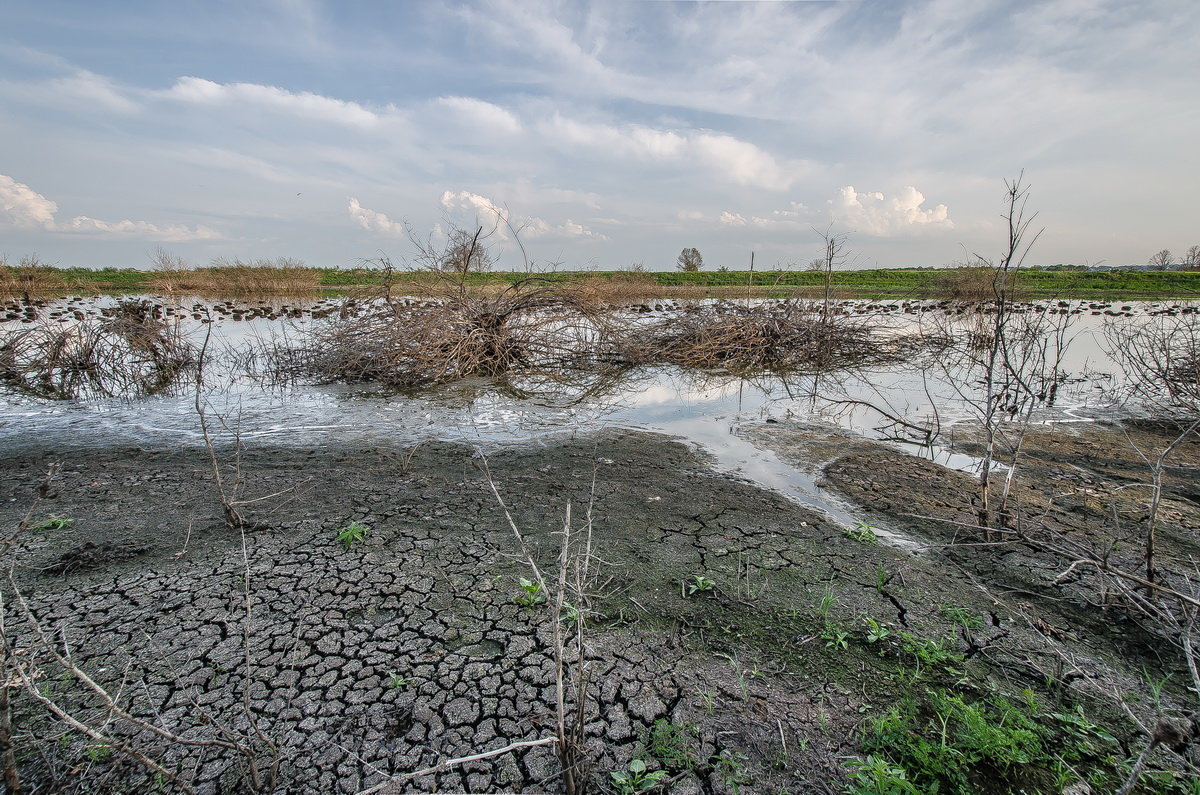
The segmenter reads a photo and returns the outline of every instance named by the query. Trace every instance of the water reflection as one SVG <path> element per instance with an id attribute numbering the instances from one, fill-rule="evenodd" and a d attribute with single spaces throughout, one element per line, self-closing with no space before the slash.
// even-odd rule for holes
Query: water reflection
<path id="1" fill-rule="evenodd" d="M 698 447 L 722 469 L 826 511 L 843 522 L 852 520 L 845 507 L 822 492 L 817 483 L 820 461 L 794 467 L 751 440 L 756 433 L 770 434 L 770 420 L 887 441 L 952 466 L 970 468 L 972 460 L 939 446 L 944 430 L 973 415 L 972 400 L 981 388 L 967 369 L 938 352 L 915 353 L 901 362 L 857 369 L 744 376 L 663 366 L 565 370 L 504 379 L 468 379 L 451 384 L 406 391 L 367 385 L 316 384 L 297 379 L 273 379 L 262 352 L 302 333 L 314 320 L 289 313 L 274 320 L 236 321 L 232 312 L 206 324 L 187 315 L 176 327 L 191 335 L 211 333 L 211 356 L 202 396 L 210 412 L 226 420 L 218 435 L 228 441 L 235 430 L 244 441 L 288 446 L 359 445 L 406 446 L 432 439 L 460 441 L 490 449 L 608 428 L 621 428 L 672 435 Z M 151 447 L 201 444 L 193 386 L 184 385 L 128 400 L 89 392 L 67 400 L 48 400 L 10 389 L 0 395 L 0 441 L 12 456 L 27 451 L 120 445 Z M 1062 377 L 1053 405 L 1041 405 L 1033 415 L 1036 422 L 1074 422 L 1112 415 L 1114 389 L 1125 377 L 1104 349 L 1104 332 L 1111 323 L 1141 322 L 1134 318 L 1078 313 L 1059 364 Z M 897 335 L 932 329 L 932 316 L 900 312 L 873 317 L 876 326 Z M 1143 319 L 1153 313 L 1148 304 L 1138 305 Z"/>

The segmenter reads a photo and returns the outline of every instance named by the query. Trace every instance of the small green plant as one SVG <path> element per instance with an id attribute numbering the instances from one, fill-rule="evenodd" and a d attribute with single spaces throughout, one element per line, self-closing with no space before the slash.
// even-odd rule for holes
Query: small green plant
<path id="1" fill-rule="evenodd" d="M 35 532 L 43 532 L 60 531 L 65 529 L 73 524 L 75 519 L 58 515 L 51 515 L 46 519 L 31 528 Z"/>
<path id="2" fill-rule="evenodd" d="M 691 771 L 699 764 L 692 747 L 700 730 L 695 724 L 685 723 L 674 723 L 659 717 L 650 728 L 644 749 L 666 769 L 673 772 Z"/>
<path id="3" fill-rule="evenodd" d="M 355 521 L 350 524 L 338 530 L 335 538 L 342 544 L 344 548 L 348 549 L 364 540 L 370 532 L 370 528 L 366 525 L 359 521 Z"/>
<path id="4" fill-rule="evenodd" d="M 866 544 L 874 544 L 878 541 L 877 528 L 866 522 L 860 521 L 842 531 L 845 536 L 855 541 Z"/>
<path id="5" fill-rule="evenodd" d="M 859 769 L 851 776 L 858 788 L 855 793 L 908 793 L 912 792 L 977 793 L 981 779 L 992 783 L 988 791 L 1061 791 L 1062 785 L 1084 776 L 1097 791 L 1113 791 L 1119 779 L 1115 777 L 1121 762 L 1120 747 L 1113 737 L 1089 721 L 1083 712 L 1045 713 L 1032 692 L 1027 690 L 1014 697 L 997 693 L 952 692 L 935 687 L 907 694 L 886 713 L 869 724 L 862 747 L 869 762 L 854 764 Z M 900 769 L 911 789 L 905 789 L 887 768 Z M 1047 787 L 1049 781 L 1057 782 L 1053 790 Z"/>
<path id="6" fill-rule="evenodd" d="M 727 748 L 712 757 L 711 762 L 717 773 L 734 795 L 739 795 L 741 791 L 741 786 L 747 782 L 747 776 L 745 765 L 747 758 L 744 754 L 738 753 Z"/>
<path id="7" fill-rule="evenodd" d="M 105 759 L 112 754 L 112 748 L 106 743 L 99 741 L 96 744 L 88 745 L 86 751 L 88 758 L 93 762 L 97 762 Z"/>
<path id="8" fill-rule="evenodd" d="M 393 688 L 400 689 L 406 688 L 415 682 L 415 678 L 410 676 L 405 676 L 395 672 L 389 672 L 388 686 Z"/>
<path id="9" fill-rule="evenodd" d="M 850 633 L 844 630 L 839 626 L 835 624 L 827 624 L 820 634 L 825 643 L 826 648 L 845 650 L 849 648 L 849 641 Z"/>
<path id="10" fill-rule="evenodd" d="M 515 603 L 524 607 L 531 607 L 545 602 L 547 598 L 545 593 L 543 584 L 539 581 L 533 581 L 521 576 L 518 580 L 518 584 L 523 592 L 514 598 Z"/>
<path id="11" fill-rule="evenodd" d="M 646 792 L 659 784 L 667 775 L 667 770 L 659 770 L 649 771 L 646 762 L 640 759 L 634 759 L 629 764 L 627 770 L 621 771 L 615 771 L 610 774 L 612 782 L 617 791 L 621 795 L 635 795 Z"/>
<path id="12" fill-rule="evenodd" d="M 870 617 L 864 617 L 863 620 L 867 626 L 866 637 L 867 642 L 873 644 L 883 642 L 891 636 L 891 631 L 886 624 L 883 624 Z"/>
<path id="13" fill-rule="evenodd" d="M 711 593 L 714 589 L 716 585 L 716 581 L 704 575 L 693 575 L 691 580 L 686 580 L 682 582 L 685 597 L 693 596 L 698 593 Z"/>
<path id="14" fill-rule="evenodd" d="M 891 577 L 886 567 L 882 564 L 877 564 L 875 571 L 875 580 L 874 587 L 878 592 L 883 593 Z"/>
<path id="15" fill-rule="evenodd" d="M 851 758 L 845 764 L 853 770 L 850 775 L 852 786 L 849 791 L 854 795 L 920 795 L 921 791 L 910 782 L 904 769 L 891 763 L 884 757 L 868 754 L 866 759 Z"/>
<path id="16" fill-rule="evenodd" d="M 921 665 L 941 671 L 953 671 L 963 662 L 963 656 L 944 642 L 925 638 L 906 631 L 899 631 L 895 633 L 899 641 L 902 655 L 911 658 Z"/>
<path id="17" fill-rule="evenodd" d="M 837 600 L 833 593 L 832 580 L 827 586 L 826 591 L 818 605 L 817 613 L 819 618 L 823 624 L 828 624 L 830 613 Z"/>
<path id="18" fill-rule="evenodd" d="M 569 624 L 575 624 L 583 618 L 583 613 L 581 610 L 570 603 L 564 601 L 561 620 Z"/>
<path id="19" fill-rule="evenodd" d="M 976 629 L 983 626 L 983 620 L 977 615 L 962 607 L 954 606 L 946 606 L 942 605 L 940 609 L 941 614 L 946 618 L 965 629 Z"/>

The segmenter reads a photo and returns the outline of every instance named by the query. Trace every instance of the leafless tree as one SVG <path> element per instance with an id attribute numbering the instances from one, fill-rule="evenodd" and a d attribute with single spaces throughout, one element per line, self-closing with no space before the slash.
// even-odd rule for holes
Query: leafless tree
<path id="1" fill-rule="evenodd" d="M 677 259 L 677 270 L 684 272 L 699 272 L 703 266 L 703 260 L 701 254 L 698 249 L 692 247 L 690 248 L 684 248 Z"/>
<path id="2" fill-rule="evenodd" d="M 824 275 L 824 294 L 821 317 L 823 321 L 828 322 L 831 316 L 833 296 L 833 270 L 846 262 L 846 244 L 850 233 L 835 233 L 831 226 L 823 231 L 814 229 L 822 240 L 823 248 L 823 256 L 813 260 L 811 267 L 815 270 L 821 270 Z"/>
<path id="3" fill-rule="evenodd" d="M 1163 249 L 1156 253 L 1149 259 L 1148 264 L 1153 268 L 1159 270 L 1169 270 L 1174 264 L 1173 256 L 1169 250 Z"/>
<path id="4" fill-rule="evenodd" d="M 153 269 L 162 272 L 174 272 L 191 270 L 195 267 L 182 257 L 171 252 L 162 246 L 156 246 L 149 256 Z"/>
<path id="5" fill-rule="evenodd" d="M 1195 270 L 1200 269 L 1200 245 L 1194 245 L 1189 248 L 1184 256 L 1181 264 L 1186 268 L 1190 270 Z"/>

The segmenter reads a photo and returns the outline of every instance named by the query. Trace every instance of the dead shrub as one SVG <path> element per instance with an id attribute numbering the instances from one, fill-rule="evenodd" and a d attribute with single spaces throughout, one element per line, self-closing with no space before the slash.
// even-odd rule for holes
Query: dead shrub
<path id="1" fill-rule="evenodd" d="M 1127 377 L 1126 389 L 1135 397 L 1169 415 L 1180 415 L 1193 419 L 1200 416 L 1200 318 L 1194 314 L 1180 317 L 1162 317 L 1144 324 L 1116 324 L 1106 327 L 1105 333 L 1108 351 L 1121 365 Z"/>
<path id="2" fill-rule="evenodd" d="M 62 275 L 53 268 L 42 264 L 37 257 L 33 255 L 22 258 L 16 266 L 9 265 L 6 259 L 0 258 L 0 300 L 21 300 L 29 302 L 60 294 L 67 289 L 67 284 Z"/>
<path id="3" fill-rule="evenodd" d="M 306 344 L 285 353 L 278 366 L 285 372 L 302 372 L 327 382 L 376 382 L 400 388 L 450 382 L 473 377 L 500 377 L 512 374 L 584 367 L 593 361 L 605 324 L 604 312 L 578 297 L 531 279 L 514 284 L 495 292 L 456 289 L 454 294 L 435 300 L 419 301 L 399 299 L 347 303 L 339 317 L 314 330 Z"/>
<path id="4" fill-rule="evenodd" d="M 873 338 L 865 325 L 843 318 L 822 318 L 818 312 L 792 300 L 747 306 L 724 303 L 692 308 L 681 316 L 668 318 L 643 327 L 628 328 L 615 342 L 620 357 L 632 364 L 670 364 L 686 367 L 742 373 L 765 371 L 779 372 L 860 365 L 888 358 L 887 347 Z"/>
<path id="5" fill-rule="evenodd" d="M 620 272 L 604 276 L 592 275 L 574 279 L 561 289 L 574 295 L 579 302 L 596 306 L 615 307 L 622 307 L 641 302 L 651 297 L 659 295 L 661 291 L 654 277 L 648 273 Z"/>
<path id="6" fill-rule="evenodd" d="M 60 324 L 45 323 L 0 333 L 0 380 L 8 389 L 22 394 L 51 399 L 73 399 L 91 395 L 105 397 L 138 397 L 166 393 L 179 383 L 183 375 L 197 363 L 196 352 L 177 327 L 163 319 L 162 306 L 146 300 L 121 302 L 105 317 L 98 319 L 88 318 Z"/>
<path id="7" fill-rule="evenodd" d="M 1009 272 L 1005 275 L 998 269 L 986 264 L 960 266 L 937 272 L 932 279 L 931 297 L 958 303 L 974 304 L 995 301 L 1002 287 L 999 281 L 1002 277 L 1007 280 L 1007 284 L 1003 286 L 1008 300 L 1023 300 L 1016 287 L 1016 274 Z"/>
<path id="8" fill-rule="evenodd" d="M 155 272 L 147 279 L 147 286 L 155 292 L 170 295 L 183 293 L 209 297 L 235 298 L 257 298 L 271 296 L 300 296 L 313 295 L 319 290 L 322 275 L 319 269 L 306 266 L 300 261 L 285 257 L 273 259 L 260 259 L 248 261 L 217 259 L 209 266 L 190 270 L 166 269 Z"/>

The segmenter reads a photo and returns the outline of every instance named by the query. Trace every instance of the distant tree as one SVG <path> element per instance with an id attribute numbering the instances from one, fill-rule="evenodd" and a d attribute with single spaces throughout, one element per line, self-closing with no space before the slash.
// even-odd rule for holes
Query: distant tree
<path id="1" fill-rule="evenodd" d="M 464 275 L 470 272 L 483 272 L 489 270 L 494 263 L 495 259 L 492 253 L 481 238 L 483 234 L 483 228 L 479 227 L 473 231 L 461 228 L 453 228 L 449 231 L 446 246 L 438 255 L 437 266 L 440 271 Z"/>
<path id="2" fill-rule="evenodd" d="M 1159 270 L 1169 270 L 1174 263 L 1172 255 L 1169 250 L 1164 249 L 1153 255 L 1148 262 L 1149 267 Z"/>
<path id="3" fill-rule="evenodd" d="M 1192 245 L 1187 251 L 1183 259 L 1182 266 L 1190 270 L 1196 270 L 1200 269 L 1200 245 Z"/>
<path id="4" fill-rule="evenodd" d="M 701 254 L 697 248 L 684 248 L 678 258 L 677 263 L 677 270 L 684 272 L 698 272 L 703 266 L 703 260 Z"/>

